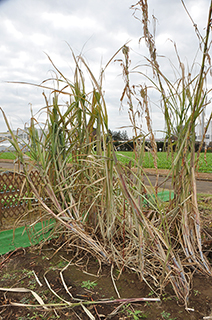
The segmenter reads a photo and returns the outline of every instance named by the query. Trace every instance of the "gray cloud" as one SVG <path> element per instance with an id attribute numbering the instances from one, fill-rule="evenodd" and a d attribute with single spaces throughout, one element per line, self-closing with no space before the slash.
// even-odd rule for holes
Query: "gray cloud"
<path id="1" fill-rule="evenodd" d="M 30 106 L 31 102 L 36 113 L 43 105 L 42 90 L 35 87 L 8 83 L 4 81 L 21 81 L 39 83 L 51 76 L 49 70 L 53 69 L 45 53 L 49 54 L 56 65 L 67 77 L 71 78 L 74 66 L 71 57 L 71 52 L 67 43 L 72 47 L 76 55 L 81 52 L 98 78 L 101 63 L 105 64 L 112 56 L 126 41 L 131 40 L 129 44 L 131 51 L 132 68 L 137 65 L 146 63 L 144 57 L 148 53 L 143 40 L 138 45 L 138 41 L 142 34 L 142 24 L 132 16 L 133 10 L 129 9 L 133 2 L 129 0 L 109 0 L 100 2 L 96 0 L 80 0 L 76 1 L 64 0 L 53 0 L 49 1 L 37 0 L 6 0 L 0 2 L 0 26 L 1 30 L 0 41 L 0 105 L 8 116 L 14 128 L 20 126 L 30 119 Z M 149 5 L 150 19 L 152 14 L 158 18 L 156 40 L 158 54 L 166 56 L 166 58 L 159 58 L 162 69 L 167 75 L 174 79 L 173 73 L 168 59 L 170 59 L 178 66 L 173 44 L 168 38 L 177 43 L 178 50 L 183 62 L 192 62 L 198 48 L 198 40 L 195 34 L 194 29 L 180 1 L 152 0 Z M 106 73 L 105 82 L 106 100 L 107 100 L 110 126 L 113 130 L 129 124 L 126 105 L 123 111 L 119 111 L 120 104 L 119 100 L 123 89 L 122 71 L 118 62 L 112 62 Z M 209 4 L 209 0 L 189 0 L 185 3 L 202 33 L 206 24 Z M 151 106 L 154 130 L 163 129 L 163 120 L 159 109 L 153 105 Z M 2 117 L 0 117 L 0 132 L 6 128 Z M 142 78 L 135 74 L 131 79 L 138 83 Z M 120 53 L 117 58 L 122 58 Z"/>

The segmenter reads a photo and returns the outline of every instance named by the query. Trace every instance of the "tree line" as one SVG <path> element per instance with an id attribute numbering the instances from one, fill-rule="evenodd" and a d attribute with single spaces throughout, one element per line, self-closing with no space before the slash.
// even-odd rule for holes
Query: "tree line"
<path id="1" fill-rule="evenodd" d="M 126 130 L 122 131 L 117 131 L 109 130 L 109 134 L 110 133 L 112 137 L 113 143 L 117 151 L 133 151 L 136 145 L 136 141 L 133 141 L 133 139 L 129 139 L 128 135 Z M 168 139 L 165 139 L 160 141 L 156 141 L 157 149 L 158 152 L 165 151 L 167 151 L 168 145 Z M 197 141 L 195 143 L 195 153 L 199 150 L 201 142 Z M 145 141 L 145 145 L 148 149 L 146 150 L 151 149 L 151 142 L 149 141 Z M 172 139 L 172 145 L 174 151 L 175 147 L 177 138 L 175 137 L 176 138 Z M 203 143 L 202 147 L 201 152 L 205 152 L 205 146 Z M 208 146 L 208 151 L 212 151 L 212 144 Z"/>

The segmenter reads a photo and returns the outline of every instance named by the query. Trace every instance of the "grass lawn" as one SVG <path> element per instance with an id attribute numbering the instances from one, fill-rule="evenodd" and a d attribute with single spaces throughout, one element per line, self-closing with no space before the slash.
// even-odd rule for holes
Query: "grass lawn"
<path id="1" fill-rule="evenodd" d="M 212 173 L 212 153 L 207 153 L 206 156 L 206 162 L 204 158 L 205 157 L 204 153 L 201 153 L 200 156 L 199 167 L 198 171 L 201 172 Z M 158 162 L 158 168 L 161 169 L 170 169 L 172 161 L 171 156 L 167 157 L 167 153 L 165 152 L 158 152 L 157 155 L 158 159 L 157 164 Z M 134 159 L 134 154 L 133 152 L 129 152 L 125 151 L 127 152 L 117 152 L 117 158 L 124 163 L 129 163 L 129 161 Z M 143 165 L 146 168 L 154 168 L 153 158 L 151 153 L 146 151 L 145 155 Z M 16 154 L 12 152 L 4 152 L 0 153 L 0 159 L 12 159 L 12 160 L 16 159 Z"/>
<path id="2" fill-rule="evenodd" d="M 200 156 L 199 166 L 198 171 L 201 172 L 212 173 L 212 153 L 206 153 L 206 162 L 204 153 L 201 153 Z M 161 169 L 170 169 L 171 167 L 172 161 L 171 156 L 167 157 L 167 153 L 165 152 L 158 152 L 157 155 L 158 159 L 157 160 L 158 168 Z M 132 152 L 117 152 L 117 158 L 124 163 L 129 163 L 130 159 L 134 159 L 134 153 Z M 153 157 L 151 153 L 150 152 L 146 152 L 144 158 L 143 167 L 148 168 L 154 168 Z"/>
<path id="3" fill-rule="evenodd" d="M 17 156 L 14 152 L 1 152 L 0 155 L 0 159 L 7 159 L 14 160 L 18 157 Z"/>

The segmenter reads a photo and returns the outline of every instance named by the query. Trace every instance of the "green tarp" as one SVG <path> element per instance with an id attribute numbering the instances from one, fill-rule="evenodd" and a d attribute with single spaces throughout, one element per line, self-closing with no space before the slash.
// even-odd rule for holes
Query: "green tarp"
<path id="1" fill-rule="evenodd" d="M 174 197 L 174 192 L 167 190 L 163 190 L 162 192 L 158 192 L 158 196 L 162 201 L 166 202 L 172 200 Z"/>
<path id="2" fill-rule="evenodd" d="M 54 226 L 55 220 L 51 220 L 47 222 L 40 222 L 36 224 L 30 228 L 21 227 L 17 228 L 13 231 L 13 230 L 0 231 L 0 254 L 4 254 L 8 252 L 12 251 L 20 247 L 28 247 L 32 245 L 38 244 L 41 240 L 47 239 L 50 234 L 51 230 Z M 174 193 L 167 190 L 163 191 L 158 193 L 158 197 L 164 202 L 168 201 L 173 198 Z M 151 204 L 151 200 L 148 196 L 148 200 Z M 154 194 L 153 197 L 154 199 Z"/>
<path id="3" fill-rule="evenodd" d="M 166 190 L 164 190 L 160 192 L 159 191 L 157 195 L 160 200 L 164 202 L 166 202 L 172 200 L 174 196 L 174 193 L 172 191 Z M 146 199 L 144 200 L 144 204 L 147 205 L 155 204 L 155 196 L 154 194 L 150 195 L 151 194 L 146 194 Z"/>
<path id="4" fill-rule="evenodd" d="M 28 247 L 32 245 L 38 244 L 41 240 L 47 239 L 50 234 L 55 222 L 56 221 L 52 220 L 50 221 L 40 222 L 35 224 L 34 226 L 26 229 L 25 227 L 19 227 L 14 230 L 15 231 L 12 230 L 0 231 L 0 254 L 4 254 L 10 251 L 12 251 L 20 247 Z"/>

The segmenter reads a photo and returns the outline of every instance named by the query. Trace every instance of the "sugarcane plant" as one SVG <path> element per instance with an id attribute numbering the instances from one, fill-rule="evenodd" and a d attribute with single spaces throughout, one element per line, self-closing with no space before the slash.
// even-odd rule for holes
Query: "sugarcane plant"
<path id="1" fill-rule="evenodd" d="M 206 87 L 207 77 L 210 70 L 210 61 L 209 50 L 210 46 L 209 39 L 211 28 L 212 2 L 210 3 L 206 33 L 205 37 L 200 37 L 202 50 L 202 61 L 199 72 L 193 76 L 193 65 L 186 75 L 186 68 L 180 58 L 175 44 L 176 53 L 179 63 L 180 77 L 173 83 L 163 74 L 157 59 L 157 52 L 153 35 L 149 30 L 148 3 L 146 0 L 141 0 L 131 7 L 135 10 L 135 14 L 141 12 L 141 22 L 143 26 L 143 32 L 150 57 L 146 59 L 153 71 L 154 77 L 150 78 L 146 77 L 146 81 L 160 93 L 161 97 L 161 109 L 164 114 L 166 126 L 167 150 L 172 156 L 173 161 L 171 170 L 174 195 L 174 199 L 170 202 L 169 209 L 166 215 L 163 232 L 167 235 L 164 239 L 167 245 L 166 252 L 163 259 L 165 273 L 169 274 L 170 280 L 177 294 L 187 296 L 189 291 L 189 280 L 184 273 L 186 265 L 191 265 L 203 272 L 211 275 L 211 269 L 209 264 L 202 251 L 200 223 L 200 216 L 197 203 L 197 196 L 195 174 L 195 169 L 198 165 L 198 156 L 195 160 L 195 129 L 199 117 L 204 110 L 207 104 L 207 98 L 209 91 Z M 144 104 L 146 99 L 144 94 L 146 88 L 141 87 L 140 93 Z M 186 259 L 183 267 L 179 247 L 180 246 Z M 143 71 L 138 71 L 139 74 L 144 75 Z M 173 140 L 173 132 L 176 138 Z M 200 33 L 196 27 L 196 32 Z M 181 3 L 185 6 L 184 2 Z"/>
<path id="2" fill-rule="evenodd" d="M 26 158 L 19 144 L 18 138 L 11 129 L 6 116 L 2 110 L 7 125 L 12 137 L 11 142 L 17 152 L 19 160 L 23 167 L 23 173 L 30 188 L 30 196 L 33 201 L 33 206 L 39 207 L 39 219 L 54 218 L 56 222 L 52 232 L 62 239 L 64 245 L 86 250 L 108 264 L 116 264 L 120 271 L 129 268 L 135 271 L 152 288 L 153 284 L 161 291 L 170 281 L 177 296 L 187 303 L 190 287 L 190 278 L 189 268 L 194 268 L 211 275 L 211 270 L 207 260 L 203 255 L 201 241 L 200 218 L 197 202 L 195 175 L 198 157 L 195 161 L 195 125 L 198 117 L 206 106 L 207 91 L 204 86 L 207 75 L 206 68 L 206 58 L 208 54 L 212 1 L 210 7 L 206 36 L 203 40 L 204 45 L 202 63 L 199 73 L 192 78 L 190 71 L 186 77 L 185 68 L 178 55 L 181 75 L 174 84 L 163 74 L 157 61 L 157 53 L 153 37 L 149 30 L 148 9 L 148 1 L 140 1 L 131 7 L 140 12 L 146 42 L 151 57 L 146 59 L 154 74 L 154 78 L 149 77 L 139 68 L 130 69 L 130 51 L 127 43 L 116 52 L 104 69 L 101 70 L 98 81 L 81 55 L 77 57 L 71 51 L 75 67 L 72 80 L 68 79 L 57 67 L 48 55 L 48 57 L 55 71 L 55 77 L 51 83 L 44 81 L 39 87 L 50 90 L 50 99 L 44 94 L 44 106 L 40 112 L 46 112 L 46 123 L 39 123 L 32 113 L 31 122 L 26 131 L 29 138 L 27 145 L 31 159 Z M 123 104 L 126 99 L 129 109 L 129 116 L 132 124 L 135 159 L 133 163 L 125 164 L 118 159 L 109 128 L 106 102 L 103 93 L 103 77 L 107 67 L 114 59 L 120 63 L 123 71 L 124 89 L 120 99 Z M 167 149 L 174 159 L 171 171 L 174 194 L 174 198 L 167 207 L 159 198 L 158 173 L 155 185 L 145 186 L 144 179 L 143 161 L 145 152 L 151 152 L 154 158 L 154 164 L 157 171 L 157 152 L 150 114 L 148 91 L 150 85 L 161 94 L 161 107 L 166 124 Z M 130 76 L 132 72 L 137 73 L 145 81 L 136 85 L 131 85 Z M 29 175 L 32 170 L 37 172 L 41 181 L 38 189 Z M 143 131 L 139 117 L 144 113 L 148 133 Z M 87 90 L 84 70 L 89 76 L 91 85 Z M 149 136 L 151 148 L 147 148 L 145 141 Z M 171 139 L 174 131 L 178 139 Z"/>

